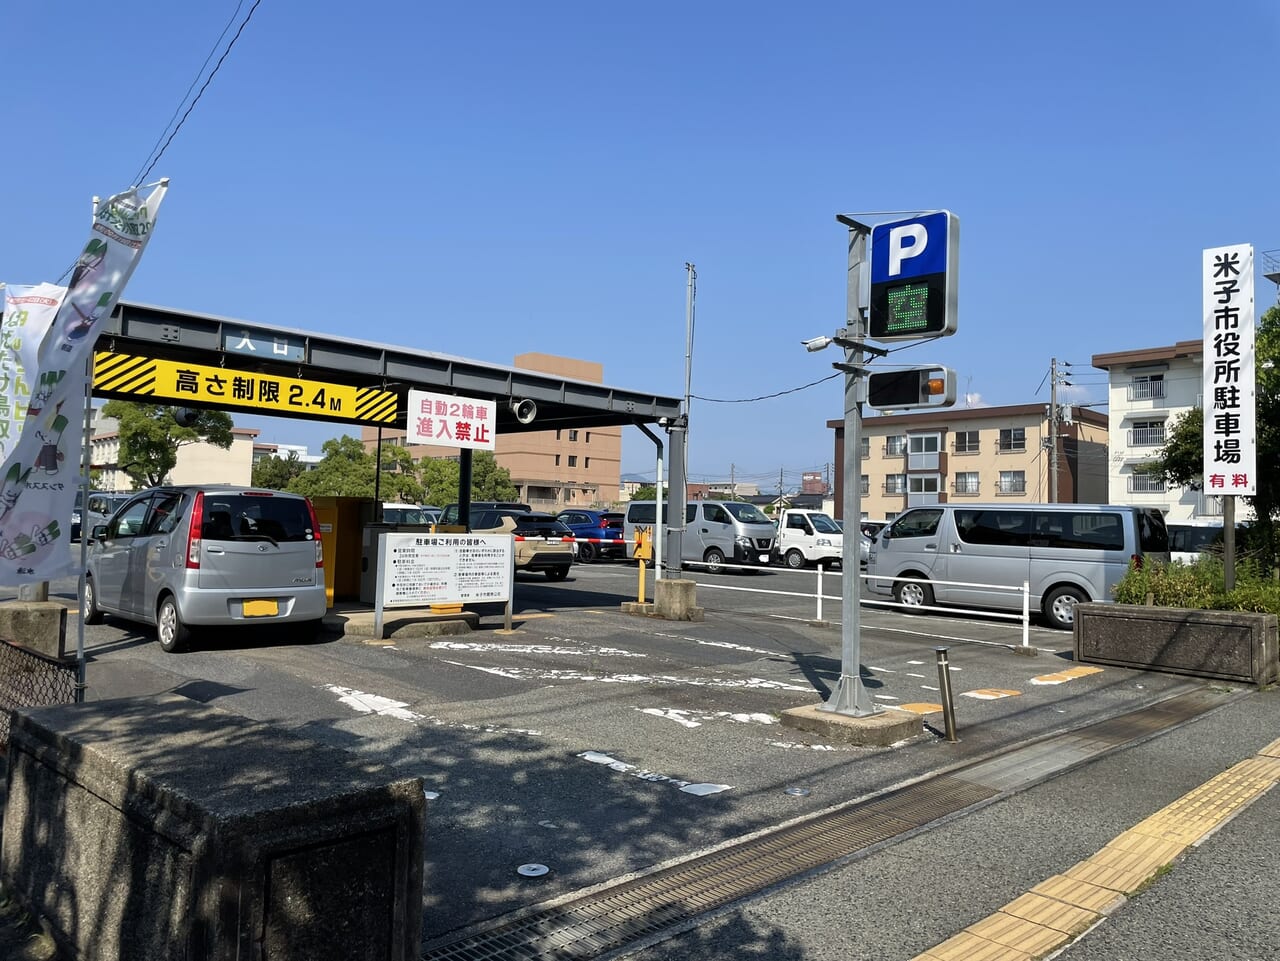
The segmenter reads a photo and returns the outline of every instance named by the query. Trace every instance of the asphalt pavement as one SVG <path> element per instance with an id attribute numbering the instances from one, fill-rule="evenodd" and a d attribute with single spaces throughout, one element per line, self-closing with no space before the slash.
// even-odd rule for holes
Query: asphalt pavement
<path id="1" fill-rule="evenodd" d="M 864 609 L 861 673 L 869 700 L 887 710 L 923 711 L 939 698 L 934 649 L 949 647 L 960 741 L 946 742 L 938 713 L 922 712 L 919 737 L 885 750 L 827 743 L 778 724 L 781 710 L 822 700 L 840 676 L 839 584 L 828 577 L 826 624 L 813 623 L 812 572 L 725 577 L 699 593 L 706 620 L 676 623 L 621 614 L 620 601 L 634 599 L 634 573 L 621 565 L 577 565 L 567 583 L 518 578 L 514 633 L 490 617 L 468 636 L 371 638 L 356 610 L 342 612 L 345 634 L 297 647 L 260 634 L 211 632 L 200 650 L 180 656 L 162 654 L 147 629 L 115 621 L 86 631 L 90 698 L 173 691 L 343 747 L 423 778 L 429 793 L 424 935 L 440 943 L 530 907 L 696 857 L 707 850 L 1014 751 L 1166 700 L 1203 684 L 1178 676 L 1115 669 L 1072 673 L 1069 635 L 1035 625 L 1030 634 L 1037 656 L 1021 654 L 1019 625 L 969 616 L 913 616 L 872 608 Z M 640 958 L 909 959 L 945 942 L 1280 736 L 1280 693 L 1233 689 L 1221 705 L 1150 738 L 1120 742 L 1104 755 L 1064 767 L 989 802 L 751 895 L 631 953 Z M 1253 802 L 1065 951 L 1065 958 L 1279 958 L 1274 910 L 1280 879 L 1267 853 L 1276 840 L 1276 791 Z M 54 584 L 54 595 L 74 604 L 74 584 Z M 527 878 L 519 867 L 545 864 L 547 872 Z"/>

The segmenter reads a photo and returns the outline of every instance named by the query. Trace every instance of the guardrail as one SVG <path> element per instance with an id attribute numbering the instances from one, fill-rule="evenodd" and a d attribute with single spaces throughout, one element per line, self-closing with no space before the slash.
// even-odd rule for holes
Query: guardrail
<path id="1" fill-rule="evenodd" d="M 931 611 L 949 614 L 964 613 L 990 618 L 1020 622 L 1022 630 L 1021 647 L 1030 649 L 1029 628 L 1030 611 L 1029 596 L 1029 583 L 1025 581 L 1019 586 L 987 584 L 939 580 L 930 580 L 928 584 L 970 587 L 1021 594 L 1021 614 L 989 609 L 974 609 L 951 606 L 901 604 L 895 600 L 883 600 L 875 598 L 862 598 L 861 605 L 894 608 L 910 612 Z M 699 582 L 699 588 L 781 596 L 816 598 L 815 620 L 823 621 L 823 600 L 842 602 L 842 596 L 825 595 L 823 587 L 824 576 L 842 578 L 846 572 L 826 572 L 820 564 L 816 569 L 816 588 L 814 592 L 776 590 Z M 716 564 L 716 569 L 742 571 L 779 570 L 768 566 Z M 918 582 L 920 578 L 897 578 L 858 572 L 857 576 L 863 580 Z M 708 567 L 705 563 L 685 561 L 683 567 Z"/>
<path id="2" fill-rule="evenodd" d="M 9 740 L 11 712 L 19 708 L 52 706 L 73 703 L 78 700 L 76 687 L 77 675 L 77 664 L 44 655 L 8 641 L 0 641 L 0 753 L 6 752 Z"/>

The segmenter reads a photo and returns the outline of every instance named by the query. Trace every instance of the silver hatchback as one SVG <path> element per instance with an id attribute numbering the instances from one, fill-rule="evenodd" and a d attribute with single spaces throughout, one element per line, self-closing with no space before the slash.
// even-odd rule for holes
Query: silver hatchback
<path id="1" fill-rule="evenodd" d="M 233 486 L 172 486 L 139 491 L 115 511 L 107 522 L 91 528 L 82 612 L 86 624 L 98 623 L 106 613 L 156 626 L 160 647 L 168 652 L 178 652 L 190 644 L 192 629 L 215 626 L 286 624 L 299 640 L 315 637 L 327 608 L 322 544 L 313 507 L 307 498 L 295 494 Z"/>

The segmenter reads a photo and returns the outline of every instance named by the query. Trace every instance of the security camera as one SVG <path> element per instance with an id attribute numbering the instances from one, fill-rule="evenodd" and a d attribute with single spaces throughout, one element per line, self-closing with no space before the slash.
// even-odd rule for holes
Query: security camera
<path id="1" fill-rule="evenodd" d="M 510 407 L 518 422 L 522 424 L 529 424 L 535 419 L 537 411 L 536 404 L 532 400 L 526 399 L 512 399 L 510 403 Z"/>
<path id="2" fill-rule="evenodd" d="M 808 352 L 816 352 L 824 349 L 832 343 L 833 339 L 828 336 L 821 336 L 802 341 L 802 344 Z"/>
<path id="3" fill-rule="evenodd" d="M 670 418 L 665 416 L 661 416 L 657 421 L 658 425 L 663 428 L 667 428 L 670 424 Z"/>
<path id="4" fill-rule="evenodd" d="M 180 407 L 173 410 L 173 417 L 178 426 L 186 428 L 193 427 L 199 417 L 199 411 L 185 407 Z"/>

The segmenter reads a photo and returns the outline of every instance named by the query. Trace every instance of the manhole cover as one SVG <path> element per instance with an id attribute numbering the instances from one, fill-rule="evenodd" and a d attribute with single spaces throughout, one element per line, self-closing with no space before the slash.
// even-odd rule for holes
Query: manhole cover
<path id="1" fill-rule="evenodd" d="M 539 877 L 548 873 L 549 869 L 546 865 L 535 863 L 528 863 L 518 867 L 517 871 L 521 876 L 528 877 Z"/>

